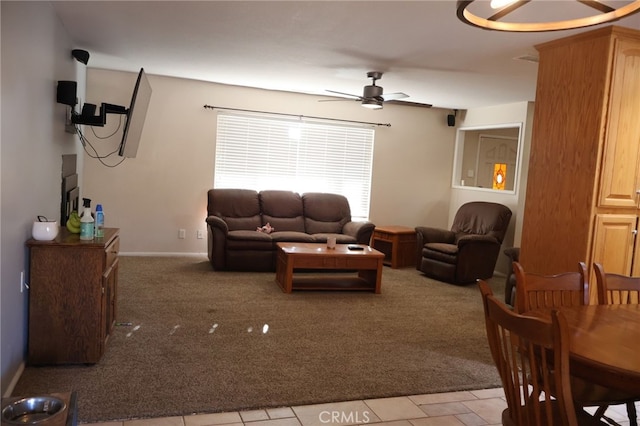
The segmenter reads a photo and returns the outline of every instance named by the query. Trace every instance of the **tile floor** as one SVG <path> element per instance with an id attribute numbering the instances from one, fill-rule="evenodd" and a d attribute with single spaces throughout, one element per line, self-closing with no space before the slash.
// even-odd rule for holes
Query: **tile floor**
<path id="1" fill-rule="evenodd" d="M 329 403 L 325 404 L 286 407 L 247 411 L 209 414 L 198 414 L 163 418 L 143 419 L 85 424 L 89 426 L 211 426 L 215 425 L 240 426 L 326 426 L 369 424 L 391 426 L 451 426 L 500 425 L 502 412 L 506 405 L 502 388 L 398 397 Z M 622 425 L 629 425 L 624 406 L 616 406 L 609 409 L 606 414 Z M 637 409 L 640 413 L 640 402 Z"/>

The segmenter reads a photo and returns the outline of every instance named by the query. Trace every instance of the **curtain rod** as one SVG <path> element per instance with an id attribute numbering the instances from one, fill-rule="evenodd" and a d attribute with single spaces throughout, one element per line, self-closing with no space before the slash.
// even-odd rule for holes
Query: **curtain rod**
<path id="1" fill-rule="evenodd" d="M 259 113 L 284 116 L 297 117 L 301 119 L 305 118 L 312 119 L 325 120 L 360 124 L 364 124 L 376 126 L 382 126 L 391 127 L 391 123 L 379 123 L 359 121 L 339 119 L 322 117 L 300 115 L 284 113 L 280 113 L 264 111 L 253 110 L 233 108 L 227 107 L 220 107 L 208 105 L 204 104 L 204 109 L 221 109 L 235 111 L 255 113 Z"/>

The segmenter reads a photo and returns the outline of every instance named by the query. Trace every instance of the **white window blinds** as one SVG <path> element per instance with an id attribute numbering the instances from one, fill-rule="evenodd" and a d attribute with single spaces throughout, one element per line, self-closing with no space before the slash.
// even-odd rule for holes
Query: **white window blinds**
<path id="1" fill-rule="evenodd" d="M 364 220 L 368 218 L 370 195 L 371 173 L 373 154 L 374 130 L 370 128 L 239 115 L 218 114 L 214 184 L 214 188 L 240 188 L 260 190 L 271 189 L 292 190 L 300 193 L 311 192 L 325 192 L 343 194 L 349 201 L 353 220 Z"/>

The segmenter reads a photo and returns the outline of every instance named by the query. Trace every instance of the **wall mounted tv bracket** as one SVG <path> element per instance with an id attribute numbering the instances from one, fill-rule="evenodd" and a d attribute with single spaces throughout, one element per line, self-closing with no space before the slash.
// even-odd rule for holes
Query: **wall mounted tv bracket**
<path id="1" fill-rule="evenodd" d="M 117 114 L 128 115 L 128 109 L 123 106 L 105 103 L 101 104 L 98 115 L 95 114 L 96 110 L 96 104 L 84 103 L 81 114 L 73 113 L 71 119 L 72 123 L 93 126 L 98 126 L 103 127 L 106 123 L 106 114 Z"/>

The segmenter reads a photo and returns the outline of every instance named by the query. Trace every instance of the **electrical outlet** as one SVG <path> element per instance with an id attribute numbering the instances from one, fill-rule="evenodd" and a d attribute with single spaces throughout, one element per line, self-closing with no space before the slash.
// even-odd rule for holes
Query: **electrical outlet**
<path id="1" fill-rule="evenodd" d="M 178 234 L 178 238 L 181 239 L 185 239 L 186 237 L 186 230 L 184 229 L 179 229 Z"/>
<path id="2" fill-rule="evenodd" d="M 204 237 L 204 231 L 202 230 L 197 230 L 197 239 L 203 239 Z"/>

